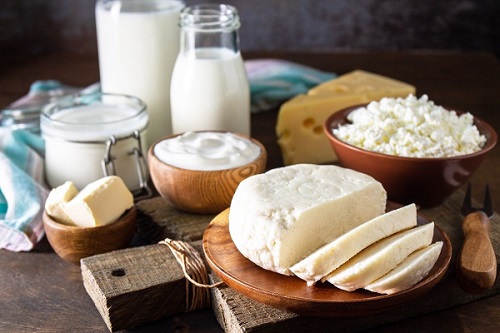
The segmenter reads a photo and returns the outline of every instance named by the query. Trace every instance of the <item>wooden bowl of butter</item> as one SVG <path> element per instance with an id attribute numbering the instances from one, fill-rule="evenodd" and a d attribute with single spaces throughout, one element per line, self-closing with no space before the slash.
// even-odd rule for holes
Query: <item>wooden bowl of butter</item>
<path id="1" fill-rule="evenodd" d="M 251 176 L 265 171 L 267 160 L 267 153 L 264 146 L 258 141 L 243 134 L 220 131 L 195 131 L 169 136 L 161 139 L 151 145 L 148 151 L 148 162 L 151 178 L 155 187 L 161 196 L 170 202 L 177 208 L 186 212 L 202 214 L 212 214 L 219 213 L 230 206 L 231 200 L 237 187 L 241 181 Z"/>
<path id="2" fill-rule="evenodd" d="M 137 211 L 134 205 L 133 196 L 119 177 L 110 175 L 89 184 L 80 191 L 69 181 L 53 189 L 50 193 L 45 205 L 45 209 L 42 219 L 47 238 L 54 251 L 63 259 L 74 264 L 80 265 L 80 259 L 116 250 L 127 247 L 130 243 L 136 230 Z"/>

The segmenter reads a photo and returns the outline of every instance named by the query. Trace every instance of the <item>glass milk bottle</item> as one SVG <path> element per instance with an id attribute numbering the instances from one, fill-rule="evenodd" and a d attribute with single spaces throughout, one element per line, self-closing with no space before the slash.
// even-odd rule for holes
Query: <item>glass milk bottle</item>
<path id="1" fill-rule="evenodd" d="M 250 135 L 250 91 L 243 60 L 240 53 L 238 30 L 240 23 L 237 11 L 233 6 L 207 4 L 187 7 L 181 11 L 180 17 L 181 37 L 180 51 L 173 70 L 171 85 L 171 109 L 173 130 L 174 134 L 190 131 L 215 130 L 235 132 Z"/>
<path id="2" fill-rule="evenodd" d="M 102 91 L 108 93 L 124 94 L 138 97 L 146 103 L 150 120 L 146 136 L 148 146 L 160 138 L 171 134 L 170 99 L 170 85 L 171 75 L 179 49 L 180 30 L 178 24 L 180 11 L 185 6 L 183 1 L 177 0 L 98 0 L 95 7 L 100 77 Z"/>

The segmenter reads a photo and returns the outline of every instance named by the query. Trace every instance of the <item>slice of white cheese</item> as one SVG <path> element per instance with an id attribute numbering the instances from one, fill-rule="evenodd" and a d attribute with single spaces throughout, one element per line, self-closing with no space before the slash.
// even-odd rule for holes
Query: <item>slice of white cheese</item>
<path id="1" fill-rule="evenodd" d="M 232 199 L 229 215 L 229 231 L 238 250 L 247 258 L 256 264 L 266 269 L 287 275 L 292 275 L 290 267 L 320 247 L 359 225 L 385 212 L 386 193 L 381 184 L 370 176 L 352 170 L 330 165 L 315 165 L 301 164 L 271 170 L 266 173 L 250 177 L 240 183 Z"/>
<path id="2" fill-rule="evenodd" d="M 391 294 L 405 290 L 413 286 L 422 280 L 430 271 L 436 262 L 441 252 L 443 242 L 436 242 L 423 249 L 418 250 L 411 254 L 400 264 L 394 269 L 384 276 L 365 286 L 365 289 L 378 293 Z"/>
<path id="3" fill-rule="evenodd" d="M 57 222 L 69 225 L 74 225 L 75 223 L 71 219 L 66 213 L 63 208 L 66 204 L 78 194 L 78 190 L 75 186 L 72 181 L 68 181 L 63 184 L 55 188 L 50 191 L 45 203 L 45 209 L 48 215 L 52 217 Z"/>
<path id="4" fill-rule="evenodd" d="M 133 196 L 126 186 L 121 178 L 117 176 L 108 176 L 100 179 L 89 184 L 83 189 L 71 201 L 66 204 L 63 208 L 67 215 L 74 221 L 76 225 L 87 227 L 99 226 L 108 224 L 118 219 L 125 211 L 133 206 Z"/>
<path id="5" fill-rule="evenodd" d="M 325 279 L 340 289 L 348 291 L 352 291 L 364 287 L 392 270 L 410 254 L 416 250 L 420 249 L 429 245 L 432 240 L 434 228 L 434 223 L 429 223 L 424 225 L 407 230 L 386 238 L 368 247 L 339 268 L 328 275 Z"/>
<path id="6" fill-rule="evenodd" d="M 339 237 L 330 243 L 322 247 L 298 263 L 291 267 L 291 271 L 296 275 L 311 285 L 318 281 L 333 271 L 346 262 L 355 255 L 370 245 L 380 240 L 403 230 L 416 226 L 417 219 L 416 204 L 411 204 L 392 211 L 377 217 L 361 225 Z"/>
<path id="7" fill-rule="evenodd" d="M 299 95 L 282 104 L 278 116 L 276 130 L 279 145 L 283 156 L 284 164 L 288 165 L 302 163 L 315 163 L 320 164 L 338 160 L 323 130 L 323 125 L 328 116 L 340 110 L 352 106 L 377 101 L 384 97 L 405 97 L 411 94 L 415 94 L 415 87 L 406 83 L 366 71 L 356 70 L 324 83 L 312 89 L 306 95 Z"/>

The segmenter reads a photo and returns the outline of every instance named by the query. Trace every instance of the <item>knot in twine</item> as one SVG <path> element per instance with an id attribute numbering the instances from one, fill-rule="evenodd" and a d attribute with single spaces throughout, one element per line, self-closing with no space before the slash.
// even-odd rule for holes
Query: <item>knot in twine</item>
<path id="1" fill-rule="evenodd" d="M 209 285 L 208 271 L 202 258 L 196 249 L 186 242 L 173 240 L 168 238 L 159 242 L 159 244 L 163 244 L 168 247 L 182 268 L 186 281 L 186 312 L 190 312 L 196 310 L 204 308 L 210 305 L 210 293 L 209 289 L 223 284 L 223 281 Z"/>

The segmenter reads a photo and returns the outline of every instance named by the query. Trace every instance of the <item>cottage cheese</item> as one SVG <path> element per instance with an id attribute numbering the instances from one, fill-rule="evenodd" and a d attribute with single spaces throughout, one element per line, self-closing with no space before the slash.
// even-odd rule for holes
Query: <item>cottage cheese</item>
<path id="1" fill-rule="evenodd" d="M 429 157 L 433 158 L 457 156 L 473 153 L 482 149 L 486 142 L 485 136 L 480 134 L 477 128 L 473 123 L 473 117 L 469 112 L 459 116 L 455 111 L 449 111 L 429 100 L 427 94 L 418 98 L 411 94 L 405 98 L 384 98 L 379 102 L 372 102 L 365 107 L 357 109 L 349 114 L 348 119 L 351 123 L 333 130 L 333 134 L 340 139 L 359 148 L 391 155 L 410 157 Z"/>

